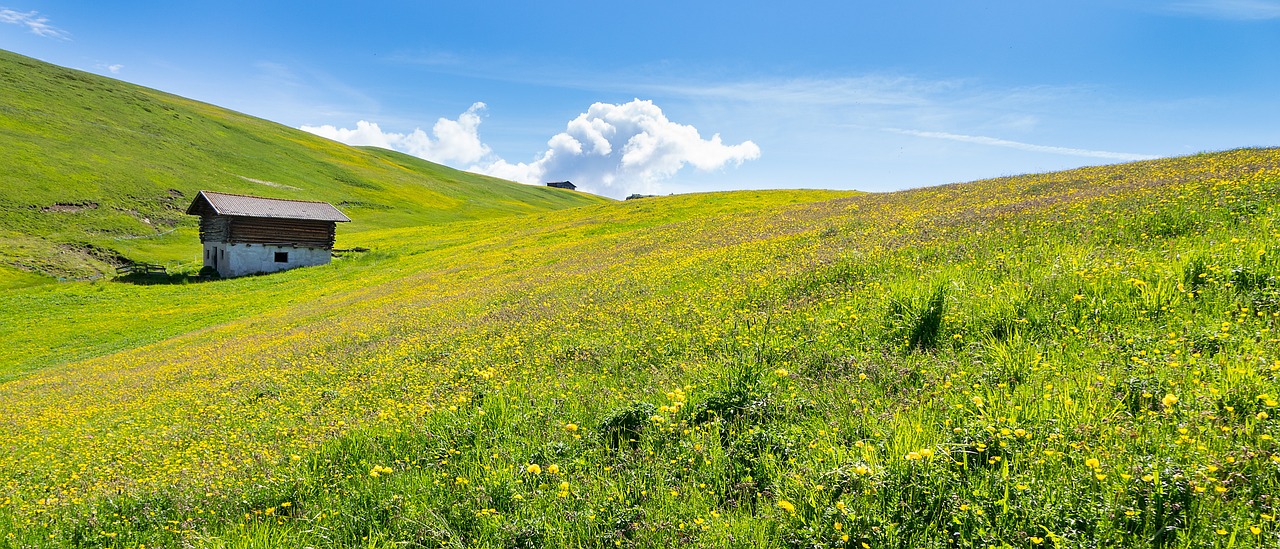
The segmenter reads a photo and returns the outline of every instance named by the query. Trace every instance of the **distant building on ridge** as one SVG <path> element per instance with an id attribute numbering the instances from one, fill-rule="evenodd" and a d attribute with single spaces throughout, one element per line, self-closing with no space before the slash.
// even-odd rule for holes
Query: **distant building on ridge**
<path id="1" fill-rule="evenodd" d="M 561 182 L 550 182 L 546 183 L 546 186 L 556 188 L 571 190 L 576 190 L 576 186 L 569 181 L 563 181 Z"/>
<path id="2" fill-rule="evenodd" d="M 305 266 L 322 265 L 330 262 L 338 222 L 350 222 L 349 218 L 332 205 L 324 202 L 298 201 L 199 191 L 186 213 L 200 216 L 200 238 L 204 248 L 204 266 L 214 269 L 224 278 L 259 273 L 267 273 Z"/>

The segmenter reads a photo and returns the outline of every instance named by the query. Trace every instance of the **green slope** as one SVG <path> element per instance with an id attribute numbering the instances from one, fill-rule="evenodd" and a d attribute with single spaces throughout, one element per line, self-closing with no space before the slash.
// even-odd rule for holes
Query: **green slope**
<path id="1" fill-rule="evenodd" d="M 141 286 L 102 280 L 13 290 L 0 296 L 0 516 L 0 542 L 15 546 L 658 547 L 1276 547 L 1275 495 L 1280 487 L 1280 149 L 1251 149 L 871 195 L 790 191 L 716 193 L 656 198 L 526 215 L 518 223 L 491 219 L 362 233 L 377 252 L 280 274 L 193 284 Z"/>
<path id="2" fill-rule="evenodd" d="M 522 185 L 456 170 L 397 153 L 373 148 L 351 148 L 298 130 L 192 100 L 0 51 L 0 220 L 0 288 L 39 280 L 16 270 L 62 277 L 84 277 L 110 271 L 111 264 L 126 260 L 164 262 L 194 260 L 198 254 L 193 218 L 182 214 L 195 192 L 202 189 L 273 197 L 327 201 L 336 204 L 354 220 L 339 229 L 340 245 L 359 245 L 353 232 L 467 220 L 572 207 L 606 201 L 590 195 Z"/>
<path id="3" fill-rule="evenodd" d="M 869 195 L 818 191 L 739 192 L 673 196 L 530 214 L 354 232 L 374 252 L 270 276 L 143 286 L 117 280 L 49 284 L 0 292 L 0 547 L 597 547 L 1276 547 L 1280 541 L 1280 190 L 1280 148 L 1242 150 Z M 399 154 L 338 149 L 389 166 L 417 164 Z M 478 202 L 502 202 L 459 183 Z"/>

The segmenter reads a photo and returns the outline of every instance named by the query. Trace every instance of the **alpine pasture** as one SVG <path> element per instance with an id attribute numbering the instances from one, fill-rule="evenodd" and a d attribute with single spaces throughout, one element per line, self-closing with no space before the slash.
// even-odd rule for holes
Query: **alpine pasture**
<path id="1" fill-rule="evenodd" d="M 110 279 L 29 285 L 0 292 L 0 545 L 8 547 L 547 547 L 1274 547 L 1280 475 L 1280 383 L 1280 148 L 1242 150 L 875 194 L 821 191 L 751 191 L 670 196 L 340 232 L 338 245 L 372 249 L 322 266 L 242 279 L 145 284 Z"/>
<path id="2" fill-rule="evenodd" d="M 598 197 L 529 186 L 456 170 L 388 150 L 349 147 L 271 122 L 166 93 L 59 66 L 0 50 L 0 288 L 26 286 L 55 278 L 86 278 L 114 272 L 113 266 L 132 260 L 174 265 L 198 256 L 189 246 L 198 232 L 183 212 L 200 189 L 287 199 L 316 200 L 334 203 L 355 218 L 349 232 L 526 213 L 602 202 Z"/>

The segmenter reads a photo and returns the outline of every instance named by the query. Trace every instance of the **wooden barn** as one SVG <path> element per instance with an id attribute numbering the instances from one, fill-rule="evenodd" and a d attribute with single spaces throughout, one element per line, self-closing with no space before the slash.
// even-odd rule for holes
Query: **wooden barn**
<path id="1" fill-rule="evenodd" d="M 576 190 L 576 185 L 569 181 L 563 181 L 561 182 L 549 182 L 545 184 L 548 187 L 564 189 L 571 190 Z"/>
<path id="2" fill-rule="evenodd" d="M 200 191 L 186 213 L 200 216 L 200 236 L 204 251 L 204 266 L 212 268 L 225 278 L 329 263 L 335 239 L 336 222 L 350 222 L 349 218 L 332 205 L 324 202 L 299 201 Z"/>

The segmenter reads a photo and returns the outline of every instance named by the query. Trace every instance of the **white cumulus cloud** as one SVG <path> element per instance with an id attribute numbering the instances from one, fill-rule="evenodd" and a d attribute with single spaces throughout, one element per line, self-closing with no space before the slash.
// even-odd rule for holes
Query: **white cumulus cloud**
<path id="1" fill-rule="evenodd" d="M 301 126 L 302 130 L 353 146 L 375 146 L 404 152 L 438 163 L 456 165 L 468 165 L 486 160 L 491 154 L 491 149 L 479 139 L 478 130 L 481 120 L 480 113 L 485 107 L 484 103 L 476 102 L 455 120 L 440 117 L 432 128 L 430 134 L 418 128 L 407 134 L 385 131 L 376 123 L 363 120 L 357 122 L 355 129 L 339 128 L 331 125 L 313 126 Z"/>
<path id="2" fill-rule="evenodd" d="M 500 159 L 484 165 L 472 166 L 474 171 L 529 183 L 567 179 L 588 191 L 617 197 L 632 193 L 659 193 L 661 182 L 670 178 L 687 165 L 702 171 L 710 171 L 760 158 L 760 148 L 751 141 L 733 145 L 725 144 L 718 134 L 704 140 L 696 127 L 670 121 L 653 101 L 637 99 L 625 104 L 594 103 L 587 111 L 567 123 L 565 130 L 549 139 L 546 150 L 530 163 L 510 163 Z"/>
<path id="3" fill-rule="evenodd" d="M 10 9 L 0 9 L 0 22 L 25 26 L 33 33 L 43 37 L 70 40 L 70 34 L 49 24 L 49 20 L 35 11 L 27 12 L 20 12 Z"/>
<path id="4" fill-rule="evenodd" d="M 712 171 L 759 158 L 761 149 L 751 141 L 726 145 L 718 133 L 705 140 L 694 126 L 672 122 L 653 101 L 636 99 L 624 104 L 595 103 L 585 112 L 567 123 L 565 129 L 548 140 L 546 149 L 529 162 L 509 162 L 497 156 L 479 137 L 478 130 L 483 103 L 476 103 L 456 120 L 439 118 L 429 135 L 418 128 L 407 134 L 384 131 L 375 123 L 362 120 L 352 129 L 330 126 L 302 126 L 302 130 L 352 145 L 369 145 L 397 150 L 430 160 L 510 180 L 532 184 L 565 180 L 573 181 L 581 190 L 619 198 L 632 193 L 654 194 L 661 191 L 661 184 L 687 166 L 702 171 Z"/>

